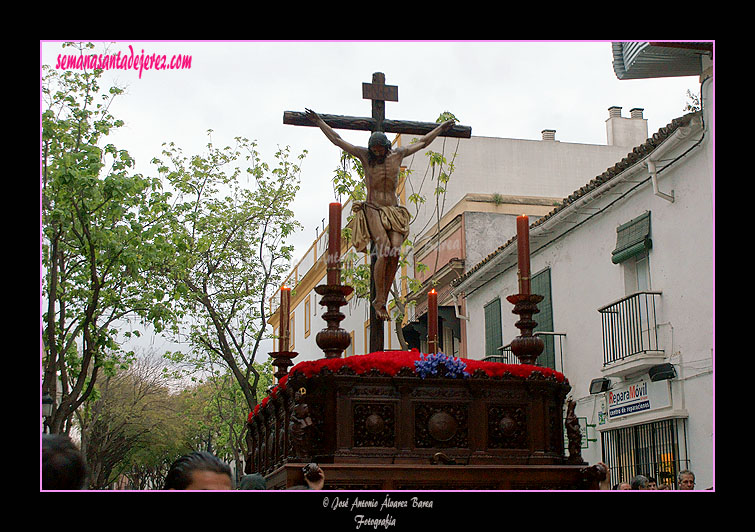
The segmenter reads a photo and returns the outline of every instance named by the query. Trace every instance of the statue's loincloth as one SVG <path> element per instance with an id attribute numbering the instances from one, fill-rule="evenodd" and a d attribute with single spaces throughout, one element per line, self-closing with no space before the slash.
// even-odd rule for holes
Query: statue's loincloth
<path id="1" fill-rule="evenodd" d="M 352 243 L 357 251 L 365 253 L 369 251 L 368 245 L 371 239 L 366 215 L 363 208 L 371 208 L 379 211 L 381 222 L 386 231 L 393 231 L 402 234 L 405 240 L 409 233 L 409 226 L 411 219 L 411 215 L 407 208 L 401 205 L 393 206 L 379 206 L 366 202 L 355 202 L 352 207 L 352 213 L 354 213 L 352 235 Z"/>

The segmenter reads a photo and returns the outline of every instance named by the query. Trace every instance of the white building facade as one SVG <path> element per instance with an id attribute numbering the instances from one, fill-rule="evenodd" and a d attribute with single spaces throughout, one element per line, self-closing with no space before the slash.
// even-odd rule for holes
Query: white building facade
<path id="1" fill-rule="evenodd" d="M 711 128 L 712 80 L 709 73 L 701 77 L 703 111 L 679 117 L 602 174 L 584 184 L 552 211 L 530 225 L 530 243 L 533 292 L 546 296 L 535 316 L 549 352 L 540 362 L 566 374 L 583 430 L 583 457 L 588 463 L 605 462 L 611 470 L 613 483 L 641 474 L 653 476 L 658 482 L 674 485 L 679 470 L 694 470 L 698 490 L 714 486 L 714 358 L 713 133 Z M 512 238 L 453 283 L 452 294 L 466 301 L 469 353 L 486 353 L 493 317 L 501 315 L 500 354 L 506 356 L 506 346 L 519 333 L 507 297 L 518 292 L 516 240 Z"/>

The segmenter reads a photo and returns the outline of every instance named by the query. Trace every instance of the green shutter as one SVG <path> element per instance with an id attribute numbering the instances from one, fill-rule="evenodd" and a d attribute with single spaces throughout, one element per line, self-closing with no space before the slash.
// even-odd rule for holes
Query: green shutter
<path id="1" fill-rule="evenodd" d="M 612 263 L 618 264 L 636 255 L 652 248 L 652 242 L 650 238 L 650 210 L 642 215 L 622 225 L 617 228 L 617 243 L 616 247 L 612 252 Z"/>
<path id="2" fill-rule="evenodd" d="M 551 276 L 549 267 L 531 278 L 531 293 L 543 296 L 543 300 L 538 305 L 539 312 L 533 315 L 533 320 L 537 321 L 537 325 L 532 332 L 553 332 L 553 312 L 551 296 Z M 551 335 L 544 335 L 540 337 L 544 340 L 545 346 L 543 352 L 538 358 L 537 363 L 542 366 L 550 368 L 555 370 L 555 358 L 554 337 Z"/>
<path id="3" fill-rule="evenodd" d="M 501 304 L 500 297 L 484 306 L 485 332 L 485 356 L 498 356 L 501 354 L 498 349 L 502 344 L 502 332 L 501 309 Z"/>

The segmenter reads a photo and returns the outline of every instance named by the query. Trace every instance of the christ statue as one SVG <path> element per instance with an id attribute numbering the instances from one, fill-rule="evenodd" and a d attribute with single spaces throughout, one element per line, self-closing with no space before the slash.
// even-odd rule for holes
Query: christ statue
<path id="1" fill-rule="evenodd" d="M 410 145 L 393 149 L 391 143 L 383 132 L 377 131 L 370 136 L 367 147 L 355 146 L 344 140 L 314 111 L 306 108 L 306 116 L 315 125 L 319 127 L 330 141 L 343 150 L 359 159 L 363 166 L 367 197 L 366 201 L 355 203 L 352 209 L 356 217 L 351 241 L 357 251 L 368 253 L 368 242 L 374 242 L 376 250 L 376 260 L 372 274 L 374 279 L 376 296 L 372 303 L 378 318 L 382 320 L 390 320 L 386 306 L 390 287 L 398 268 L 400 248 L 408 235 L 411 216 L 407 208 L 398 204 L 397 191 L 400 167 L 403 159 L 428 146 L 437 137 L 454 126 L 454 120 L 445 121 Z"/>

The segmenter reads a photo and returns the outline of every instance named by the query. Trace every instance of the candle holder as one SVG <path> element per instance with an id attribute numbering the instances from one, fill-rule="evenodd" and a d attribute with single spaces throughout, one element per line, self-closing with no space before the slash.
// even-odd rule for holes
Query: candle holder
<path id="1" fill-rule="evenodd" d="M 519 293 L 507 297 L 507 300 L 514 305 L 512 313 L 519 315 L 520 319 L 515 324 L 522 334 L 511 341 L 511 349 L 513 353 L 519 360 L 523 364 L 534 365 L 537 359 L 544 349 L 544 341 L 539 337 L 533 336 L 532 332 L 537 323 L 532 319 L 532 315 L 539 312 L 537 304 L 545 298 L 541 295 L 533 294 Z"/>
<path id="2" fill-rule="evenodd" d="M 278 381 L 287 374 L 289 369 L 293 364 L 292 359 L 296 357 L 299 353 L 291 351 L 274 351 L 267 354 L 274 359 L 272 363 L 277 369 L 274 375 Z"/>
<path id="3" fill-rule="evenodd" d="M 438 335 L 437 334 L 433 335 L 428 335 L 428 354 L 437 354 L 439 349 L 438 343 L 439 345 Z"/>
<path id="4" fill-rule="evenodd" d="M 325 352 L 325 358 L 340 358 L 344 350 L 350 345 L 351 341 L 349 333 L 340 327 L 340 323 L 346 316 L 339 311 L 340 307 L 346 305 L 346 297 L 353 291 L 353 287 L 337 284 L 326 284 L 315 287 L 315 292 L 323 297 L 319 303 L 328 309 L 321 317 L 327 322 L 327 327 L 316 334 L 316 343 Z"/>

